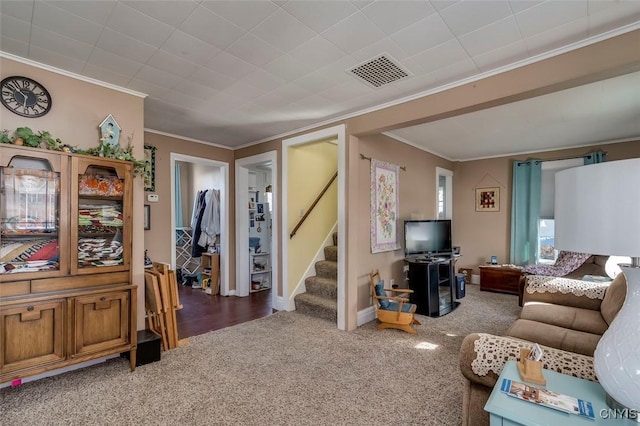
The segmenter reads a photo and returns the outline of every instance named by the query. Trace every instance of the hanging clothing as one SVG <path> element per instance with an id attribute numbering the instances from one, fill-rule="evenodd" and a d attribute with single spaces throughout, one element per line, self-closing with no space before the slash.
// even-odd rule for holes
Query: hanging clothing
<path id="1" fill-rule="evenodd" d="M 220 215 L 220 191 L 214 189 L 207 192 L 205 199 L 205 207 L 201 223 L 201 233 L 197 244 L 202 247 L 207 247 L 215 244 L 217 235 L 221 234 Z"/>
<path id="2" fill-rule="evenodd" d="M 201 231 L 202 218 L 206 207 L 206 196 L 207 190 L 203 191 L 199 191 L 196 197 L 194 204 L 194 208 L 193 212 L 191 225 L 193 230 L 192 251 L 192 257 L 201 257 L 202 253 L 206 251 L 206 247 L 201 247 L 198 242 L 200 237 Z"/>

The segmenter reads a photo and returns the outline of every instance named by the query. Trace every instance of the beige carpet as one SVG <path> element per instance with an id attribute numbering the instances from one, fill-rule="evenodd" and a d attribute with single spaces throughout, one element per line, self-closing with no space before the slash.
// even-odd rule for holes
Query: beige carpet
<path id="1" fill-rule="evenodd" d="M 161 361 L 139 367 L 131 374 L 125 359 L 114 359 L 102 364 L 0 391 L 2 425 L 305 425 L 460 425 L 461 377 L 458 366 L 458 352 L 463 336 L 472 331 L 503 333 L 519 312 L 516 296 L 482 292 L 475 286 L 468 286 L 467 296 L 457 310 L 441 318 L 419 317 L 424 321 L 414 336 L 395 330 L 377 330 L 373 321 L 352 332 L 340 332 L 327 321 L 289 312 L 283 312 L 261 319 L 191 338 L 188 345 L 163 353 Z"/>

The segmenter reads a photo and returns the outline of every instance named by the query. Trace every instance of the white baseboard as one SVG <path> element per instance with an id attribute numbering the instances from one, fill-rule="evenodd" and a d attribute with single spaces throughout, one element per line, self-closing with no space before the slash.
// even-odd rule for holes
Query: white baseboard
<path id="1" fill-rule="evenodd" d="M 62 368 L 31 376 L 19 379 L 19 384 L 18 382 L 15 386 L 53 376 L 76 370 L 97 364 L 102 363 L 109 359 L 115 358 L 121 355 L 117 354 L 114 354 L 104 357 L 95 359 L 72 365 Z M 13 381 L 11 381 L 0 384 L 0 389 L 12 386 Z M 128 369 L 128 362 L 127 367 Z"/>
<path id="2" fill-rule="evenodd" d="M 369 307 L 364 309 L 360 311 L 358 311 L 357 316 L 357 326 L 360 326 L 369 322 L 373 320 L 375 320 L 375 308 L 372 306 Z"/>

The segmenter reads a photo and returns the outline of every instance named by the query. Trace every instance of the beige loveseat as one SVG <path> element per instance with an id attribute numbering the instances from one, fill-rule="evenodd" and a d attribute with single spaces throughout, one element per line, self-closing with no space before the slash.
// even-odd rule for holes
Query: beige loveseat
<path id="1" fill-rule="evenodd" d="M 516 360 L 521 347 L 530 348 L 534 342 L 540 344 L 544 348 L 543 367 L 590 380 L 597 380 L 593 371 L 593 356 L 597 343 L 623 304 L 626 293 L 626 281 L 623 274 L 619 274 L 612 283 L 598 283 L 562 278 L 534 276 L 527 276 L 524 294 L 524 305 L 519 317 L 502 337 L 479 333 L 470 334 L 463 340 L 460 356 L 460 366 L 464 379 L 463 402 L 463 425 L 475 425 L 489 424 L 488 414 L 483 409 L 506 360 Z"/>

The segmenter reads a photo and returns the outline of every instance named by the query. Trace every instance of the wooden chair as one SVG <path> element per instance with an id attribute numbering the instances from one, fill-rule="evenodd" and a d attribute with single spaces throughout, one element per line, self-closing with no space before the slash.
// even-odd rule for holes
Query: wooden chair
<path id="1" fill-rule="evenodd" d="M 417 334 L 411 324 L 421 324 L 414 316 L 417 305 L 409 303 L 408 294 L 413 293 L 413 290 L 407 289 L 379 288 L 376 292 L 376 284 L 381 282 L 379 271 L 375 270 L 370 276 L 371 290 L 377 319 L 379 320 L 378 329 L 385 329 L 392 328 L 401 330 L 411 334 Z M 387 292 L 391 292 L 394 296 L 387 296 Z"/>

